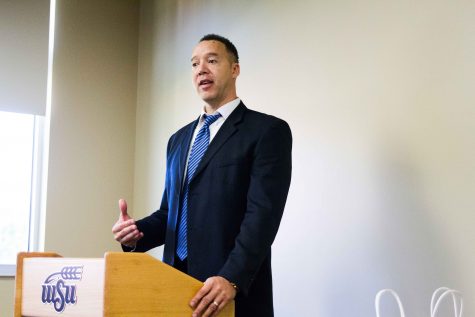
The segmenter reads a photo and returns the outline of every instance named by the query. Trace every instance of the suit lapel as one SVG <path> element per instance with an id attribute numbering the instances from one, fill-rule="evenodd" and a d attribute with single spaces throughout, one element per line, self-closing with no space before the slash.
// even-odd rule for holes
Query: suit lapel
<path id="1" fill-rule="evenodd" d="M 198 166 L 190 182 L 191 183 L 203 170 L 208 164 L 211 159 L 218 151 L 227 140 L 237 131 L 237 127 L 238 123 L 242 121 L 246 108 L 242 102 L 241 102 L 235 110 L 231 114 L 224 123 L 215 136 L 210 144 Z"/>

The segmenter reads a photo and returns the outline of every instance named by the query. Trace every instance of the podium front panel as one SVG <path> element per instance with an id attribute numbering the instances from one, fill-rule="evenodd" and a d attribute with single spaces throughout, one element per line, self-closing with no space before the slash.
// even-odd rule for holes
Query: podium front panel
<path id="1" fill-rule="evenodd" d="M 76 317 L 95 317 L 103 316 L 104 306 L 104 259 L 60 258 L 25 258 L 23 265 L 23 279 L 22 316 L 47 317 L 67 316 Z"/>

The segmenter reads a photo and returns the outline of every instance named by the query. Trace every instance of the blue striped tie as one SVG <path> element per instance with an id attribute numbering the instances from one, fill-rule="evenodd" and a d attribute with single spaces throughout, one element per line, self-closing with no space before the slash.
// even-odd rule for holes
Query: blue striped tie
<path id="1" fill-rule="evenodd" d="M 216 115 L 207 116 L 206 114 L 203 115 L 204 119 L 204 124 L 199 131 L 192 146 L 189 158 L 186 177 L 184 185 L 182 200 L 181 214 L 179 222 L 178 235 L 177 254 L 182 262 L 187 256 L 187 222 L 188 198 L 189 182 L 193 176 L 197 168 L 209 145 L 210 137 L 209 126 L 217 120 L 221 116 L 218 112 Z"/>

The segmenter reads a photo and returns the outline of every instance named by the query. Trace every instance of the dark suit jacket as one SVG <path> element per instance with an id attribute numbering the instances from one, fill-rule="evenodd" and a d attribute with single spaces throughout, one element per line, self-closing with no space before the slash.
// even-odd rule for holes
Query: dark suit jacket
<path id="1" fill-rule="evenodd" d="M 236 299 L 236 317 L 262 317 L 273 316 L 271 261 L 271 245 L 276 235 L 281 219 L 290 185 L 292 136 L 288 124 L 281 119 L 247 109 L 242 102 L 224 123 L 210 144 L 189 185 L 188 208 L 188 274 L 202 281 L 211 276 L 219 275 L 236 284 L 240 291 Z M 165 243 L 163 261 L 173 266 L 175 258 L 180 203 L 186 160 L 192 137 L 197 121 L 182 128 L 170 138 L 167 149 L 167 164 L 165 188 L 160 209 L 144 219 L 137 221 L 137 227 L 145 234 L 136 247 L 136 251 L 145 251 Z"/>

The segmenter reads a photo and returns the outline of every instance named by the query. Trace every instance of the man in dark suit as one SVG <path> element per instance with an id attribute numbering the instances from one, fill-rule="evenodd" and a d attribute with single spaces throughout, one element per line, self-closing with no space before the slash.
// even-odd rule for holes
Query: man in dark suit
<path id="1" fill-rule="evenodd" d="M 288 124 L 281 119 L 248 109 L 236 95 L 236 80 L 240 72 L 237 49 L 227 38 L 212 34 L 203 37 L 193 51 L 191 59 L 193 82 L 199 95 L 205 103 L 202 113 L 198 119 L 179 130 L 169 140 L 167 150 L 167 166 L 165 188 L 160 209 L 149 216 L 136 222 L 128 216 L 125 200 L 120 201 L 121 216 L 112 229 L 117 241 L 121 243 L 125 251 L 143 252 L 165 243 L 163 261 L 204 282 L 204 286 L 189 303 L 194 310 L 193 316 L 216 316 L 230 300 L 236 299 L 236 317 L 273 317 L 271 261 L 271 248 L 281 220 L 290 184 L 292 135 Z"/>

